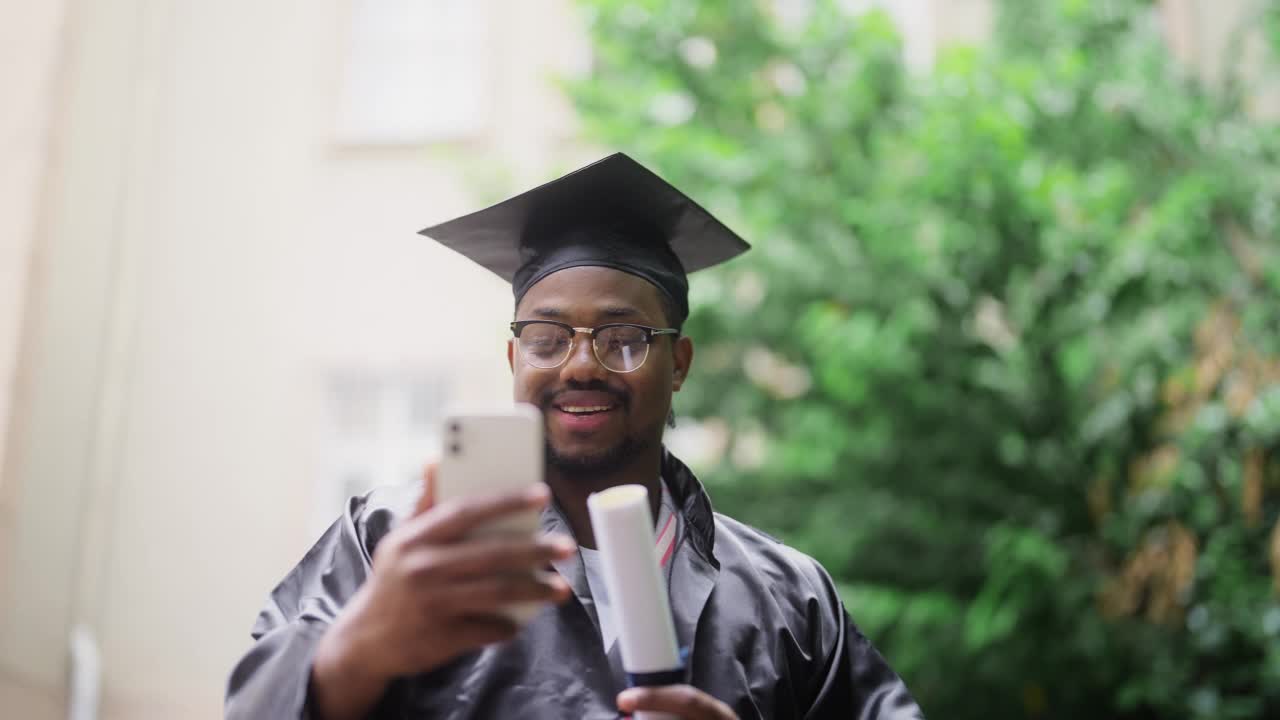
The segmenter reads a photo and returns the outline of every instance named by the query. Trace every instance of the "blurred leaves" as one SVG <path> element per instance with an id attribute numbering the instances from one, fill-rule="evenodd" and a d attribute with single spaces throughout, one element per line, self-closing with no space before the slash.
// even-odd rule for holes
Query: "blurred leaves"
<path id="1" fill-rule="evenodd" d="M 719 449 L 701 470 L 720 509 L 772 531 L 819 559 L 836 576 L 851 612 L 933 714 L 954 717 L 1248 718 L 1280 715 L 1280 216 L 1280 127 L 1248 115 L 1244 80 L 1206 87 L 1171 57 L 1153 3 L 1145 0 L 1008 0 L 988 46 L 945 48 L 927 72 L 907 71 L 898 34 L 884 12 L 856 13 L 857 2 L 781 0 L 582 0 L 597 50 L 591 75 L 569 87 L 591 136 L 652 166 L 751 240 L 754 252 L 696 279 L 688 331 L 698 344 L 696 376 L 676 398 L 681 412 L 714 427 Z M 1257 27 L 1275 39 L 1280 3 L 1269 2 Z"/>

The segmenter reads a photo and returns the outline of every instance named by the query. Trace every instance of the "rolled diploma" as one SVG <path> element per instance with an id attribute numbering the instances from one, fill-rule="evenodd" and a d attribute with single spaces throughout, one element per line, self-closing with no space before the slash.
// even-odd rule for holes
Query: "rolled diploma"
<path id="1" fill-rule="evenodd" d="M 591 495 L 587 502 L 595 539 L 603 564 L 605 580 L 614 609 L 624 670 L 630 675 L 678 672 L 681 666 L 667 592 L 655 548 L 655 536 L 647 489 L 640 485 L 622 485 Z M 666 713 L 635 713 L 636 720 L 653 720 L 670 717 Z"/>

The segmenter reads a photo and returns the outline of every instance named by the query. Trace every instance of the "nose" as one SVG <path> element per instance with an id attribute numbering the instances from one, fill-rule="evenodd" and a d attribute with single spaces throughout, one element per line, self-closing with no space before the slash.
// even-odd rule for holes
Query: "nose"
<path id="1" fill-rule="evenodd" d="M 592 340 L 589 333 L 577 332 L 574 337 L 574 341 L 569 356 L 561 367 L 561 382 L 573 381 L 583 383 L 593 380 L 603 380 L 610 374 L 599 362 L 595 355 Z"/>

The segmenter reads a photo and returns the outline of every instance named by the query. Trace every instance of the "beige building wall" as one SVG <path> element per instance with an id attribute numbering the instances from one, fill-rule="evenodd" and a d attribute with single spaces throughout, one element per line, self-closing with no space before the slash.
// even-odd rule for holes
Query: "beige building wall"
<path id="1" fill-rule="evenodd" d="M 1194 68 L 1205 81 L 1212 83 L 1226 76 L 1239 72 L 1251 86 L 1249 109 L 1259 117 L 1280 119 L 1280 78 L 1275 71 L 1274 63 L 1268 64 L 1266 57 L 1268 50 L 1261 32 L 1259 19 L 1266 0 L 1161 0 L 1161 18 L 1165 34 L 1178 58 Z"/>
<path id="2" fill-rule="evenodd" d="M 227 671 L 248 644 L 248 628 L 267 591 L 299 557 L 346 490 L 368 482 L 403 481 L 435 448 L 412 418 L 442 402 L 498 403 L 510 395 L 502 346 L 511 303 L 504 284 L 413 232 L 597 155 L 576 142 L 572 115 L 548 80 L 583 66 L 587 49 L 569 0 L 175 0 L 9 0 L 0 11 L 0 103 L 0 334 L 0 701 L 5 717 L 64 718 L 73 670 L 69 645 L 73 628 L 85 627 L 101 654 L 102 718 L 218 718 Z M 981 39 L 991 23 L 990 0 L 885 0 L 905 26 L 912 62 L 928 64 L 940 43 Z M 391 96 L 374 80 L 393 76 L 409 84 Z M 432 39 L 406 45 L 398 29 Z"/>
<path id="3" fill-rule="evenodd" d="M 20 16 L 6 8 L 3 39 L 25 38 L 17 52 L 39 67 L 4 77 L 3 97 L 20 96 L 32 112 L 29 126 L 0 128 L 24 164 L 16 178 L 7 162 L 4 223 L 3 372 L 20 374 L 3 416 L 12 419 L 0 493 L 0 706 L 24 718 L 65 717 L 71 628 L 86 626 L 101 652 L 104 718 L 218 718 L 229 666 L 249 644 L 248 629 L 266 594 L 313 540 L 315 508 L 335 457 L 333 431 L 333 378 L 354 376 L 393 385 L 404 378 L 433 377 L 453 402 L 492 403 L 510 398 L 504 344 L 510 289 L 475 266 L 415 235 L 415 230 L 468 209 L 502 191 L 579 161 L 568 112 L 549 79 L 579 63 L 583 42 L 566 2 L 435 1 L 446 21 L 482 34 L 481 61 L 445 70 L 485 87 L 469 127 L 460 132 L 437 121 L 450 107 L 400 107 L 389 97 L 387 114 L 412 114 L 409 133 L 391 137 L 377 127 L 378 113 L 343 126 L 344 104 L 369 100 L 349 71 L 352 54 L 376 69 L 401 17 L 421 21 L 412 3 L 382 0 L 78 0 Z M 449 28 L 421 27 L 449 50 L 408 59 L 449 62 L 472 57 L 447 40 Z M 420 68 L 423 93 L 440 69 Z M 365 454 L 398 450 L 375 441 Z M 354 38 L 357 23 L 378 27 Z"/>
<path id="4" fill-rule="evenodd" d="M 32 241 L 37 231 L 42 184 L 50 147 L 49 129 L 54 111 L 55 91 L 66 5 L 60 0 L 38 3 L 24 3 L 8 0 L 0 6 L 0 17 L 13 19 L 0 25 L 0 84 L 5 112 L 0 114 L 0 459 L 4 458 L 4 446 L 16 374 L 16 350 L 20 339 L 28 278 L 32 262 Z M 0 511 L 5 506 L 0 498 Z"/>
<path id="5" fill-rule="evenodd" d="M 66 2 L 24 3 L 11 0 L 0 5 L 0 46 L 0 102 L 6 110 L 0 114 L 0 595 L 15 578 L 11 570 L 13 530 L 18 513 L 19 485 L 3 469 L 18 392 L 18 349 L 22 344 L 30 276 L 34 263 L 35 239 L 41 230 L 43 200 L 51 147 L 51 128 L 57 113 L 57 88 L 65 28 Z M 18 717 L 46 717 L 60 708 L 60 694 L 54 689 L 5 672 L 0 672 L 0 707 Z"/>

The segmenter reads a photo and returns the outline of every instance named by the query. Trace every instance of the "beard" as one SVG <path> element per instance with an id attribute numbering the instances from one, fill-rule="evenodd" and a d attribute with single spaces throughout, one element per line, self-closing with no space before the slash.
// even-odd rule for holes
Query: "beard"
<path id="1" fill-rule="evenodd" d="M 661 445 L 664 425 L 653 427 L 635 428 L 609 447 L 570 454 L 559 451 L 553 444 L 548 431 L 545 442 L 545 460 L 548 468 L 571 480 L 593 482 L 617 474 Z M 624 388 L 611 386 L 602 381 L 596 380 L 586 383 L 568 382 L 564 389 L 590 391 L 606 393 L 613 397 L 619 407 L 615 412 L 628 413 L 631 406 L 631 397 Z M 548 389 L 539 399 L 539 406 L 544 414 L 550 412 L 558 393 L 556 389 Z"/>
<path id="2" fill-rule="evenodd" d="M 568 478 L 579 480 L 595 480 L 615 474 L 654 448 L 660 441 L 628 435 L 610 447 L 597 451 L 570 455 L 558 451 L 548 439 L 545 446 L 546 460 L 548 467 Z"/>

